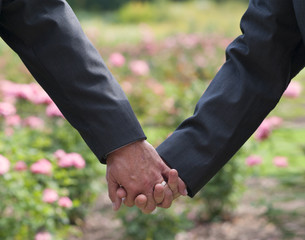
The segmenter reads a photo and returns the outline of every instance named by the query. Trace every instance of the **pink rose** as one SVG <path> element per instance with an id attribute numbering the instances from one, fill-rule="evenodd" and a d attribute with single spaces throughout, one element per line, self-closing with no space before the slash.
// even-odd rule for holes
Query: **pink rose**
<path id="1" fill-rule="evenodd" d="M 133 90 L 133 86 L 130 82 L 126 81 L 125 81 L 121 83 L 121 86 L 126 94 L 130 94 Z"/>
<path id="2" fill-rule="evenodd" d="M 258 128 L 255 133 L 255 139 L 259 141 L 262 141 L 266 139 L 270 136 L 271 132 L 271 126 L 269 122 L 265 120 L 264 120 Z"/>
<path id="3" fill-rule="evenodd" d="M 71 208 L 73 204 L 70 198 L 68 197 L 61 197 L 58 201 L 58 205 L 65 208 Z"/>
<path id="4" fill-rule="evenodd" d="M 11 116 L 7 116 L 5 119 L 5 122 L 7 126 L 20 126 L 21 120 L 20 116 L 18 115 L 9 115 Z"/>
<path id="5" fill-rule="evenodd" d="M 35 240 L 52 240 L 52 235 L 50 233 L 46 232 L 40 232 L 35 235 Z"/>
<path id="6" fill-rule="evenodd" d="M 14 98 L 18 97 L 18 92 L 19 88 L 16 86 L 19 85 L 10 81 L 4 80 L 6 81 L 1 81 L 1 89 L 5 98 Z"/>
<path id="7" fill-rule="evenodd" d="M 286 157 L 280 156 L 278 156 L 274 158 L 273 161 L 273 162 L 275 166 L 283 168 L 288 167 L 288 162 Z"/>
<path id="8" fill-rule="evenodd" d="M 189 49 L 196 47 L 196 46 L 200 41 L 199 37 L 195 35 L 182 35 L 178 37 L 179 43 L 186 48 Z"/>
<path id="9" fill-rule="evenodd" d="M 2 89 L 3 93 L 6 98 L 22 98 L 32 102 L 32 103 L 36 104 L 47 103 L 51 103 L 51 99 L 50 98 L 47 94 L 37 83 L 23 84 L 14 83 L 9 81 L 2 81 L 1 84 Z"/>
<path id="10" fill-rule="evenodd" d="M 58 166 L 64 168 L 68 168 L 73 166 L 73 159 L 66 155 L 69 155 L 67 154 L 63 156 L 58 159 Z"/>
<path id="11" fill-rule="evenodd" d="M 300 83 L 295 81 L 291 81 L 284 93 L 283 95 L 286 97 L 291 98 L 295 98 L 299 97 L 300 93 L 301 95 L 302 87 Z"/>
<path id="12" fill-rule="evenodd" d="M 275 116 L 271 116 L 273 117 L 270 117 L 266 119 L 270 125 L 272 129 L 273 128 L 277 128 L 281 126 L 283 122 L 283 119 L 279 117 Z"/>
<path id="13" fill-rule="evenodd" d="M 43 201 L 47 203 L 52 203 L 58 200 L 58 195 L 56 191 L 52 189 L 45 189 L 43 192 Z"/>
<path id="14" fill-rule="evenodd" d="M 153 90 L 153 92 L 157 95 L 163 95 L 165 92 L 165 90 L 162 84 L 159 83 L 155 80 L 148 80 L 146 84 L 147 84 L 147 87 Z"/>
<path id="15" fill-rule="evenodd" d="M 30 116 L 23 120 L 23 122 L 24 125 L 34 129 L 42 129 L 44 125 L 44 121 L 40 118 L 35 116 Z"/>
<path id="16" fill-rule="evenodd" d="M 129 67 L 130 69 L 134 74 L 139 76 L 148 75 L 150 70 L 148 65 L 145 61 L 139 60 L 133 60 L 135 61 L 131 61 Z"/>
<path id="17" fill-rule="evenodd" d="M 0 175 L 2 175 L 8 172 L 10 167 L 10 163 L 8 159 L 1 155 L 0 156 Z"/>
<path id="18" fill-rule="evenodd" d="M 19 161 L 15 164 L 14 169 L 17 171 L 23 171 L 27 170 L 27 166 L 25 162 L 23 161 Z"/>
<path id="19" fill-rule="evenodd" d="M 125 57 L 120 53 L 119 53 L 115 52 L 117 53 L 112 53 L 109 58 L 109 60 L 110 64 L 116 67 L 120 67 L 124 65 L 125 63 Z"/>
<path id="20" fill-rule="evenodd" d="M 55 151 L 53 155 L 58 159 L 59 159 L 65 156 L 66 154 L 66 152 L 64 150 L 60 149 L 56 151 L 56 153 Z"/>
<path id="21" fill-rule="evenodd" d="M 80 154 L 76 153 L 71 153 L 67 155 L 72 159 L 73 164 L 75 168 L 81 169 L 85 167 L 86 163 L 82 156 Z"/>
<path id="22" fill-rule="evenodd" d="M 16 109 L 14 105 L 10 103 L 6 102 L 0 102 L 0 115 L 5 116 L 7 116 L 12 115 L 16 113 Z"/>
<path id="23" fill-rule="evenodd" d="M 253 166 L 258 165 L 262 163 L 262 158 L 260 156 L 252 155 L 246 158 L 246 165 L 249 166 Z"/>
<path id="24" fill-rule="evenodd" d="M 80 168 L 78 169 L 84 168 L 86 164 L 85 161 L 81 155 L 77 153 L 68 153 L 66 154 L 61 156 L 58 161 L 58 165 L 63 168 L 70 167 L 74 166 L 76 168 Z"/>
<path id="25" fill-rule="evenodd" d="M 36 162 L 37 163 L 32 164 L 31 168 L 30 168 L 32 173 L 37 174 L 51 175 L 52 171 L 52 165 L 49 161 L 45 159 L 42 159 Z"/>
<path id="26" fill-rule="evenodd" d="M 44 103 L 49 104 L 53 101 L 51 99 L 45 91 L 36 83 L 32 83 L 28 85 L 29 89 L 29 93 L 27 97 L 25 98 L 35 104 L 42 104 Z"/>
<path id="27" fill-rule="evenodd" d="M 47 116 L 51 117 L 55 116 L 56 117 L 63 117 L 63 115 L 60 111 L 59 109 L 53 101 L 52 103 L 47 106 L 46 111 Z"/>

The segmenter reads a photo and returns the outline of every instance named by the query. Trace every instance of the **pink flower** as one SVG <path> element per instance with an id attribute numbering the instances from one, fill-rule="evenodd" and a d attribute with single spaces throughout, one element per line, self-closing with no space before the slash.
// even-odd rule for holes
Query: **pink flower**
<path id="1" fill-rule="evenodd" d="M 42 129 L 44 125 L 44 121 L 40 118 L 35 116 L 30 116 L 25 119 L 24 119 L 23 123 L 25 126 L 29 126 L 30 128 L 37 129 Z"/>
<path id="2" fill-rule="evenodd" d="M 148 80 L 147 83 L 147 87 L 152 89 L 155 94 L 158 95 L 163 95 L 165 91 L 163 85 L 159 83 L 155 80 Z"/>
<path id="3" fill-rule="evenodd" d="M 283 119 L 279 117 L 275 116 L 271 116 L 273 117 L 270 117 L 266 119 L 272 128 L 277 128 L 281 126 L 283 122 Z"/>
<path id="4" fill-rule="evenodd" d="M 20 116 L 18 115 L 9 115 L 11 116 L 7 116 L 5 119 L 5 122 L 7 126 L 20 126 L 21 120 Z"/>
<path id="5" fill-rule="evenodd" d="M 1 89 L 5 98 L 14 98 L 19 97 L 19 90 L 23 88 L 18 88 L 20 87 L 18 86 L 22 84 L 17 84 L 10 81 L 1 81 Z"/>
<path id="6" fill-rule="evenodd" d="M 0 175 L 3 175 L 8 172 L 10 167 L 10 163 L 8 159 L 1 155 L 0 156 Z"/>
<path id="7" fill-rule="evenodd" d="M 109 58 L 109 60 L 110 64 L 116 67 L 122 67 L 125 63 L 125 57 L 120 53 L 115 52 L 117 53 L 112 53 Z"/>
<path id="8" fill-rule="evenodd" d="M 25 162 L 23 161 L 19 161 L 15 164 L 14 169 L 17 171 L 23 171 L 27 170 L 27 166 Z"/>
<path id="9" fill-rule="evenodd" d="M 77 153 L 68 153 L 64 155 L 63 154 L 60 158 L 59 156 L 58 164 L 59 166 L 65 168 L 74 166 L 74 167 L 79 169 L 84 168 L 86 164 L 85 161 L 81 155 Z"/>
<path id="10" fill-rule="evenodd" d="M 86 164 L 85 161 L 81 155 L 77 153 L 71 153 L 67 154 L 72 160 L 74 167 L 80 169 L 84 168 Z"/>
<path id="11" fill-rule="evenodd" d="M 56 191 L 52 189 L 45 189 L 43 192 L 43 201 L 47 203 L 52 203 L 58 200 L 58 195 Z"/>
<path id="12" fill-rule="evenodd" d="M 35 235 L 35 240 L 52 240 L 52 235 L 50 233 L 46 232 L 40 232 Z"/>
<path id="13" fill-rule="evenodd" d="M 264 120 L 258 128 L 255 133 L 255 139 L 259 141 L 262 141 L 266 139 L 270 136 L 272 128 L 271 127 L 270 123 L 268 121 Z"/>
<path id="14" fill-rule="evenodd" d="M 300 83 L 295 81 L 291 81 L 284 93 L 283 95 L 286 97 L 291 98 L 295 98 L 299 97 L 300 93 L 301 95 L 302 87 Z"/>
<path id="15" fill-rule="evenodd" d="M 68 197 L 61 197 L 58 201 L 58 205 L 65 208 L 69 208 L 72 207 L 73 204 L 70 198 Z"/>
<path id="16" fill-rule="evenodd" d="M 73 166 L 73 159 L 66 155 L 69 155 L 67 154 L 63 155 L 65 156 L 59 157 L 58 162 L 58 166 L 64 168 L 68 168 Z"/>
<path id="17" fill-rule="evenodd" d="M 63 115 L 58 108 L 54 102 L 51 103 L 51 105 L 50 103 L 46 109 L 46 112 L 47 116 L 52 117 L 54 116 L 59 117 L 63 117 Z"/>
<path id="18" fill-rule="evenodd" d="M 180 35 L 178 39 L 181 45 L 188 49 L 194 48 L 200 41 L 198 40 L 200 40 L 198 36 L 194 35 L 182 35 L 181 37 Z"/>
<path id="19" fill-rule="evenodd" d="M 50 97 L 48 95 L 39 85 L 35 83 L 32 83 L 28 85 L 29 89 L 28 93 L 29 93 L 27 97 L 26 95 L 26 99 L 30 101 L 35 104 L 44 104 L 42 103 L 50 104 L 52 101 Z"/>
<path id="20" fill-rule="evenodd" d="M 55 153 L 54 151 L 54 156 L 58 159 L 59 159 L 65 156 L 66 154 L 66 152 L 64 150 L 61 149 L 57 150 Z"/>
<path id="21" fill-rule="evenodd" d="M 9 81 L 3 81 L 2 84 L 2 89 L 3 93 L 6 98 L 22 98 L 32 102 L 36 104 L 45 103 L 51 103 L 51 99 L 50 98 L 46 93 L 37 83 L 23 84 L 14 83 Z"/>
<path id="22" fill-rule="evenodd" d="M 121 83 L 121 86 L 126 94 L 130 94 L 131 93 L 133 89 L 133 85 L 129 82 L 127 81 L 125 81 Z"/>
<path id="23" fill-rule="evenodd" d="M 45 159 L 42 159 L 36 162 L 37 163 L 32 164 L 31 168 L 30 168 L 32 173 L 37 174 L 51 175 L 52 171 L 52 165 L 49 161 Z"/>
<path id="24" fill-rule="evenodd" d="M 0 102 L 0 115 L 5 116 L 7 116 L 12 115 L 16 113 L 16 109 L 14 105 L 10 103 L 6 102 Z"/>
<path id="25" fill-rule="evenodd" d="M 170 38 L 165 39 L 164 44 L 164 48 L 169 49 L 175 48 L 176 47 L 178 43 L 177 39 L 173 37 L 168 37 Z"/>
<path id="26" fill-rule="evenodd" d="M 280 156 L 278 156 L 274 158 L 273 161 L 273 162 L 275 166 L 283 168 L 288 167 L 288 162 L 286 157 Z"/>
<path id="27" fill-rule="evenodd" d="M 246 158 L 246 165 L 249 166 L 253 166 L 258 165 L 262 163 L 262 158 L 260 156 L 252 155 Z"/>
<path id="28" fill-rule="evenodd" d="M 148 74 L 150 70 L 148 65 L 145 61 L 139 60 L 133 60 L 135 61 L 131 61 L 129 67 L 132 72 L 136 75 L 141 76 L 146 75 Z"/>

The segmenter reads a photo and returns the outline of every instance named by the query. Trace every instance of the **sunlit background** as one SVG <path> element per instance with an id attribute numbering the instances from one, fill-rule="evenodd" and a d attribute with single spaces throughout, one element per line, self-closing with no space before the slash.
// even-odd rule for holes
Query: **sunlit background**
<path id="1" fill-rule="evenodd" d="M 0 138 L 0 240 L 7 240 L 82 240 L 117 240 L 121 239 L 144 240 L 196 240 L 295 239 L 305 239 L 305 100 L 303 91 L 305 72 L 301 72 L 291 83 L 280 102 L 245 145 L 208 185 L 194 199 L 182 198 L 175 201 L 169 210 L 158 209 L 151 215 L 144 215 L 135 208 L 123 208 L 117 213 L 112 211 L 105 180 L 105 166 L 101 165 L 74 129 L 68 124 L 52 101 L 37 84 L 14 52 L 1 41 L 0 46 Z M 232 40 L 240 34 L 239 21 L 247 6 L 247 1 L 169 1 L 85 0 L 70 0 L 71 4 L 77 15 L 86 34 L 100 53 L 109 68 L 123 88 L 150 142 L 157 147 L 186 118 L 192 114 L 196 103 L 225 60 L 225 49 Z"/>

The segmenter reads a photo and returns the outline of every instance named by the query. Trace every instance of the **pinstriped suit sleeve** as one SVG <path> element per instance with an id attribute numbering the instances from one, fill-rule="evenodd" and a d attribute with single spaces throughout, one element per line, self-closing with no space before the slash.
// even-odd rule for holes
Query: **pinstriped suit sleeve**
<path id="1" fill-rule="evenodd" d="M 66 118 L 80 133 L 97 157 L 103 162 L 106 154 L 122 146 L 135 141 L 146 138 L 125 95 L 117 82 L 108 70 L 99 54 L 84 34 L 78 21 L 72 10 L 64 0 L 3 0 L 0 18 L 0 35 L 6 42 L 20 57 L 35 78 L 46 91 L 58 106 Z"/>
<path id="2" fill-rule="evenodd" d="M 195 195 L 223 166 L 238 150 L 251 135 L 270 111 L 274 108 L 289 83 L 290 79 L 304 67 L 305 59 L 304 43 L 299 30 L 291 1 L 283 0 L 252 0 L 241 21 L 242 35 L 230 44 L 226 51 L 226 61 L 209 86 L 197 104 L 194 115 L 187 119 L 176 129 L 172 135 L 156 149 L 170 167 L 178 170 L 180 176 L 188 186 L 188 192 L 191 197 Z"/>

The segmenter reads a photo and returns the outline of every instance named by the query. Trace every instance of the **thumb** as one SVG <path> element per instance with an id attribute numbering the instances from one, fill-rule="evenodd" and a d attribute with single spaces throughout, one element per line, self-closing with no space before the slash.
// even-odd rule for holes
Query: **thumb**
<path id="1" fill-rule="evenodd" d="M 124 188 L 122 186 L 118 188 L 116 193 L 117 195 L 120 199 L 126 198 L 127 194 Z"/>

